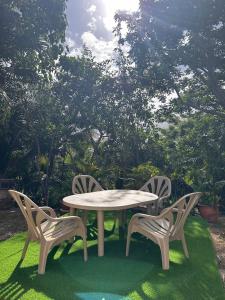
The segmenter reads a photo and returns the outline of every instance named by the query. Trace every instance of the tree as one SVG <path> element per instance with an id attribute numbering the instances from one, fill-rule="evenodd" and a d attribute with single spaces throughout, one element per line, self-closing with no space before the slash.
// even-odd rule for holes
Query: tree
<path id="1" fill-rule="evenodd" d="M 0 4 L 0 89 L 7 92 L 7 86 L 9 83 L 10 79 L 20 79 L 24 82 L 32 82 L 38 78 L 44 76 L 46 80 L 50 75 L 49 71 L 52 71 L 56 60 L 64 49 L 66 21 L 65 10 L 65 0 L 53 1 L 55 0 L 40 0 L 36 1 L 32 0 L 21 0 L 12 1 L 2 0 Z"/>
<path id="2" fill-rule="evenodd" d="M 174 110 L 178 112 L 202 111 L 218 116 L 224 120 L 225 116 L 225 91 L 224 87 L 225 79 L 225 4 L 223 0 L 212 1 L 210 0 L 193 0 L 189 1 L 181 0 L 140 0 L 140 7 L 139 11 L 130 15 L 122 13 L 115 16 L 118 23 L 117 35 L 119 36 L 121 44 L 127 43 L 130 47 L 129 54 L 137 72 L 137 78 L 143 87 L 148 87 L 151 96 L 156 97 L 163 102 L 168 101 L 168 95 L 173 95 L 170 104 L 170 112 Z M 122 38 L 120 32 L 121 22 L 126 22 L 128 29 L 126 36 Z"/>
<path id="3" fill-rule="evenodd" d="M 146 133 L 153 125 L 153 116 L 150 107 L 148 92 L 140 87 L 132 78 L 132 74 L 130 74 L 129 65 L 124 61 L 118 72 L 113 72 L 110 68 L 109 62 L 97 63 L 89 50 L 86 47 L 80 57 L 61 57 L 61 68 L 58 74 L 58 83 L 57 94 L 63 102 L 66 98 L 71 123 L 69 126 L 86 134 L 86 140 L 89 142 L 93 152 L 92 161 L 96 163 L 98 167 L 107 168 L 113 168 L 113 165 L 118 165 L 122 168 L 130 167 L 142 163 L 144 159 L 142 145 L 146 139 Z"/>
<path id="4" fill-rule="evenodd" d="M 1 144 L 0 153 L 2 158 L 0 166 L 0 176 L 3 176 L 11 153 L 19 141 L 18 139 L 25 126 L 21 123 L 24 119 L 24 115 L 29 108 L 28 107 L 32 101 L 29 96 L 31 93 L 31 89 L 36 89 L 35 84 L 41 85 L 41 81 L 45 82 L 50 81 L 55 67 L 55 61 L 64 49 L 63 45 L 65 38 L 66 17 L 64 12 L 65 8 L 65 0 L 53 1 L 55 0 L 41 0 L 35 1 L 21 0 L 12 1 L 2 0 L 0 3 L 0 121 L 0 130 Z"/>
<path id="5" fill-rule="evenodd" d="M 48 181 L 51 176 L 55 157 L 59 150 L 61 138 L 59 139 L 61 122 L 56 118 L 62 110 L 53 98 L 51 91 L 52 85 L 52 80 L 56 67 L 56 61 L 64 49 L 66 21 L 65 10 L 65 0 L 56 1 L 52 0 L 20 0 L 10 1 L 2 0 L 0 4 L 0 123 L 0 136 L 1 140 L 0 153 L 0 176 L 11 176 L 22 179 L 23 187 L 33 192 L 38 190 L 37 185 L 42 186 L 42 193 L 41 197 L 46 203 L 48 199 Z M 43 166 L 43 156 L 47 163 Z"/>
<path id="6" fill-rule="evenodd" d="M 160 142 L 164 149 L 166 165 L 170 173 L 175 177 L 184 178 L 187 183 L 192 185 L 197 190 L 204 190 L 203 185 L 204 182 L 216 182 L 224 179 L 225 165 L 225 123 L 211 116 L 199 115 L 184 120 L 178 121 L 176 125 L 170 126 L 169 130 L 162 130 L 163 135 L 160 138 Z"/>

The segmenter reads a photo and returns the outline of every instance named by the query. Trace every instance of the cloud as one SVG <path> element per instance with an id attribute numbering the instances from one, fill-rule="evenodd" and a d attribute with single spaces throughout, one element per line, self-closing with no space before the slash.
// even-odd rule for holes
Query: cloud
<path id="1" fill-rule="evenodd" d="M 70 51 L 70 55 L 76 55 L 81 53 L 82 44 L 85 44 L 93 53 L 97 61 L 101 61 L 105 59 L 109 59 L 114 57 L 113 50 L 117 44 L 117 38 L 113 35 L 112 31 L 116 24 L 115 23 L 114 16 L 117 10 L 125 10 L 129 12 L 137 11 L 139 4 L 139 0 L 86 0 L 88 1 L 80 0 L 68 0 L 67 9 L 68 27 L 66 35 L 67 36 L 66 41 Z M 122 30 L 123 35 L 125 35 L 127 31 L 126 25 L 124 23 Z M 127 47 L 125 45 L 125 52 Z"/>
<path id="2" fill-rule="evenodd" d="M 92 32 L 96 31 L 97 27 L 97 19 L 94 17 L 92 17 L 91 20 L 87 25 L 90 29 Z"/>
<path id="3" fill-rule="evenodd" d="M 82 48 L 80 47 L 78 48 L 74 48 L 69 52 L 68 56 L 73 57 L 81 56 L 82 52 Z"/>
<path id="4" fill-rule="evenodd" d="M 96 13 L 96 5 L 92 4 L 87 10 L 87 12 L 88 12 L 92 15 L 95 11 Z"/>
<path id="5" fill-rule="evenodd" d="M 69 48 L 70 49 L 71 49 L 75 48 L 76 44 L 75 42 L 71 37 L 67 36 L 66 39 L 66 43 Z"/>
<path id="6" fill-rule="evenodd" d="M 139 0 L 110 0 L 112 1 L 106 0 L 102 0 L 103 4 L 105 8 L 105 16 L 103 17 L 103 21 L 105 26 L 108 31 L 112 31 L 116 24 L 115 25 L 114 15 L 115 15 L 117 11 L 124 11 L 133 12 L 138 10 L 139 4 Z"/>
<path id="7" fill-rule="evenodd" d="M 86 11 L 89 13 L 91 17 L 90 18 L 90 22 L 87 23 L 87 25 L 91 32 L 95 32 L 97 28 L 97 24 L 98 20 L 95 18 L 97 17 L 96 10 L 97 9 L 96 5 L 93 4 L 89 7 L 88 7 Z"/>
<path id="8" fill-rule="evenodd" d="M 69 53 L 68 56 L 77 56 L 81 54 L 82 50 L 82 48 L 78 46 L 78 45 L 71 37 L 67 36 L 66 39 L 66 45 L 67 45 L 69 49 Z"/>
<path id="9" fill-rule="evenodd" d="M 103 61 L 103 60 L 111 58 L 113 55 L 113 50 L 116 46 L 116 40 L 115 38 L 110 41 L 107 41 L 102 39 L 98 39 L 93 33 L 89 32 L 84 32 L 81 37 L 82 40 L 85 45 L 91 50 L 93 54 L 96 58 L 96 61 Z"/>

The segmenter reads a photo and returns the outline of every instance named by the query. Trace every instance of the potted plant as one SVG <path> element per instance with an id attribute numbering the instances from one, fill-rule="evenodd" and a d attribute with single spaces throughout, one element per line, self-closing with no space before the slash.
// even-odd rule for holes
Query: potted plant
<path id="1" fill-rule="evenodd" d="M 222 181 L 212 182 L 213 181 L 204 182 L 202 187 L 204 192 L 202 199 L 202 200 L 198 206 L 199 212 L 201 216 L 205 219 L 210 222 L 216 223 L 218 219 L 219 211 L 218 205 L 220 200 L 221 200 L 221 192 L 225 185 L 225 180 L 220 180 Z"/>

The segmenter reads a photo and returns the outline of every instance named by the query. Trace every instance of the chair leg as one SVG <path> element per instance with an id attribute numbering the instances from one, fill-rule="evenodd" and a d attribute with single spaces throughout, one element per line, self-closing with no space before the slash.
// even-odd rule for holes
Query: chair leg
<path id="1" fill-rule="evenodd" d="M 129 254 L 130 243 L 131 237 L 131 232 L 128 227 L 127 239 L 126 248 L 126 256 L 130 255 Z"/>
<path id="2" fill-rule="evenodd" d="M 189 255 L 186 242 L 184 233 L 183 231 L 181 238 L 183 249 L 186 257 L 189 258 Z"/>
<path id="3" fill-rule="evenodd" d="M 25 243 L 22 253 L 21 259 L 22 261 L 25 257 L 29 244 L 30 240 L 30 236 L 28 235 L 26 240 Z"/>
<path id="4" fill-rule="evenodd" d="M 164 240 L 160 241 L 159 245 L 161 253 L 162 261 L 162 266 L 163 270 L 169 270 L 169 242 L 167 240 Z"/>
<path id="5" fill-rule="evenodd" d="M 87 236 L 83 237 L 83 241 L 84 255 L 84 261 L 87 261 L 88 257 L 87 250 L 87 242 L 86 237 Z"/>
<path id="6" fill-rule="evenodd" d="M 40 250 L 39 263 L 38 270 L 38 274 L 44 274 L 45 272 L 46 263 L 48 254 L 50 247 L 51 246 L 47 243 L 42 243 L 44 244 L 41 244 Z"/>

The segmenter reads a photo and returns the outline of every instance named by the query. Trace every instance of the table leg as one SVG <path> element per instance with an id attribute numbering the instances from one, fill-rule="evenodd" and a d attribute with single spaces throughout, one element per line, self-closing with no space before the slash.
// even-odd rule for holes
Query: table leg
<path id="1" fill-rule="evenodd" d="M 126 218 L 126 212 L 127 211 L 123 210 L 119 212 L 119 237 L 120 241 L 122 239 L 124 239 L 125 235 Z"/>
<path id="2" fill-rule="evenodd" d="M 119 211 L 119 218 L 118 216 L 119 220 L 119 227 L 123 227 L 121 228 L 125 229 L 126 223 L 126 210 L 121 210 L 123 211 Z"/>
<path id="3" fill-rule="evenodd" d="M 75 208 L 72 208 L 71 206 L 70 210 L 70 214 L 71 216 L 75 215 L 75 210 L 76 212 Z"/>
<path id="4" fill-rule="evenodd" d="M 104 256 L 104 211 L 97 211 L 97 215 L 98 229 L 98 256 Z"/>
<path id="5" fill-rule="evenodd" d="M 71 208 L 70 206 L 70 213 L 69 211 L 70 216 L 74 216 L 75 214 L 76 209 L 75 208 Z M 68 241 L 71 243 L 73 243 L 75 241 L 75 237 L 73 237 Z"/>

